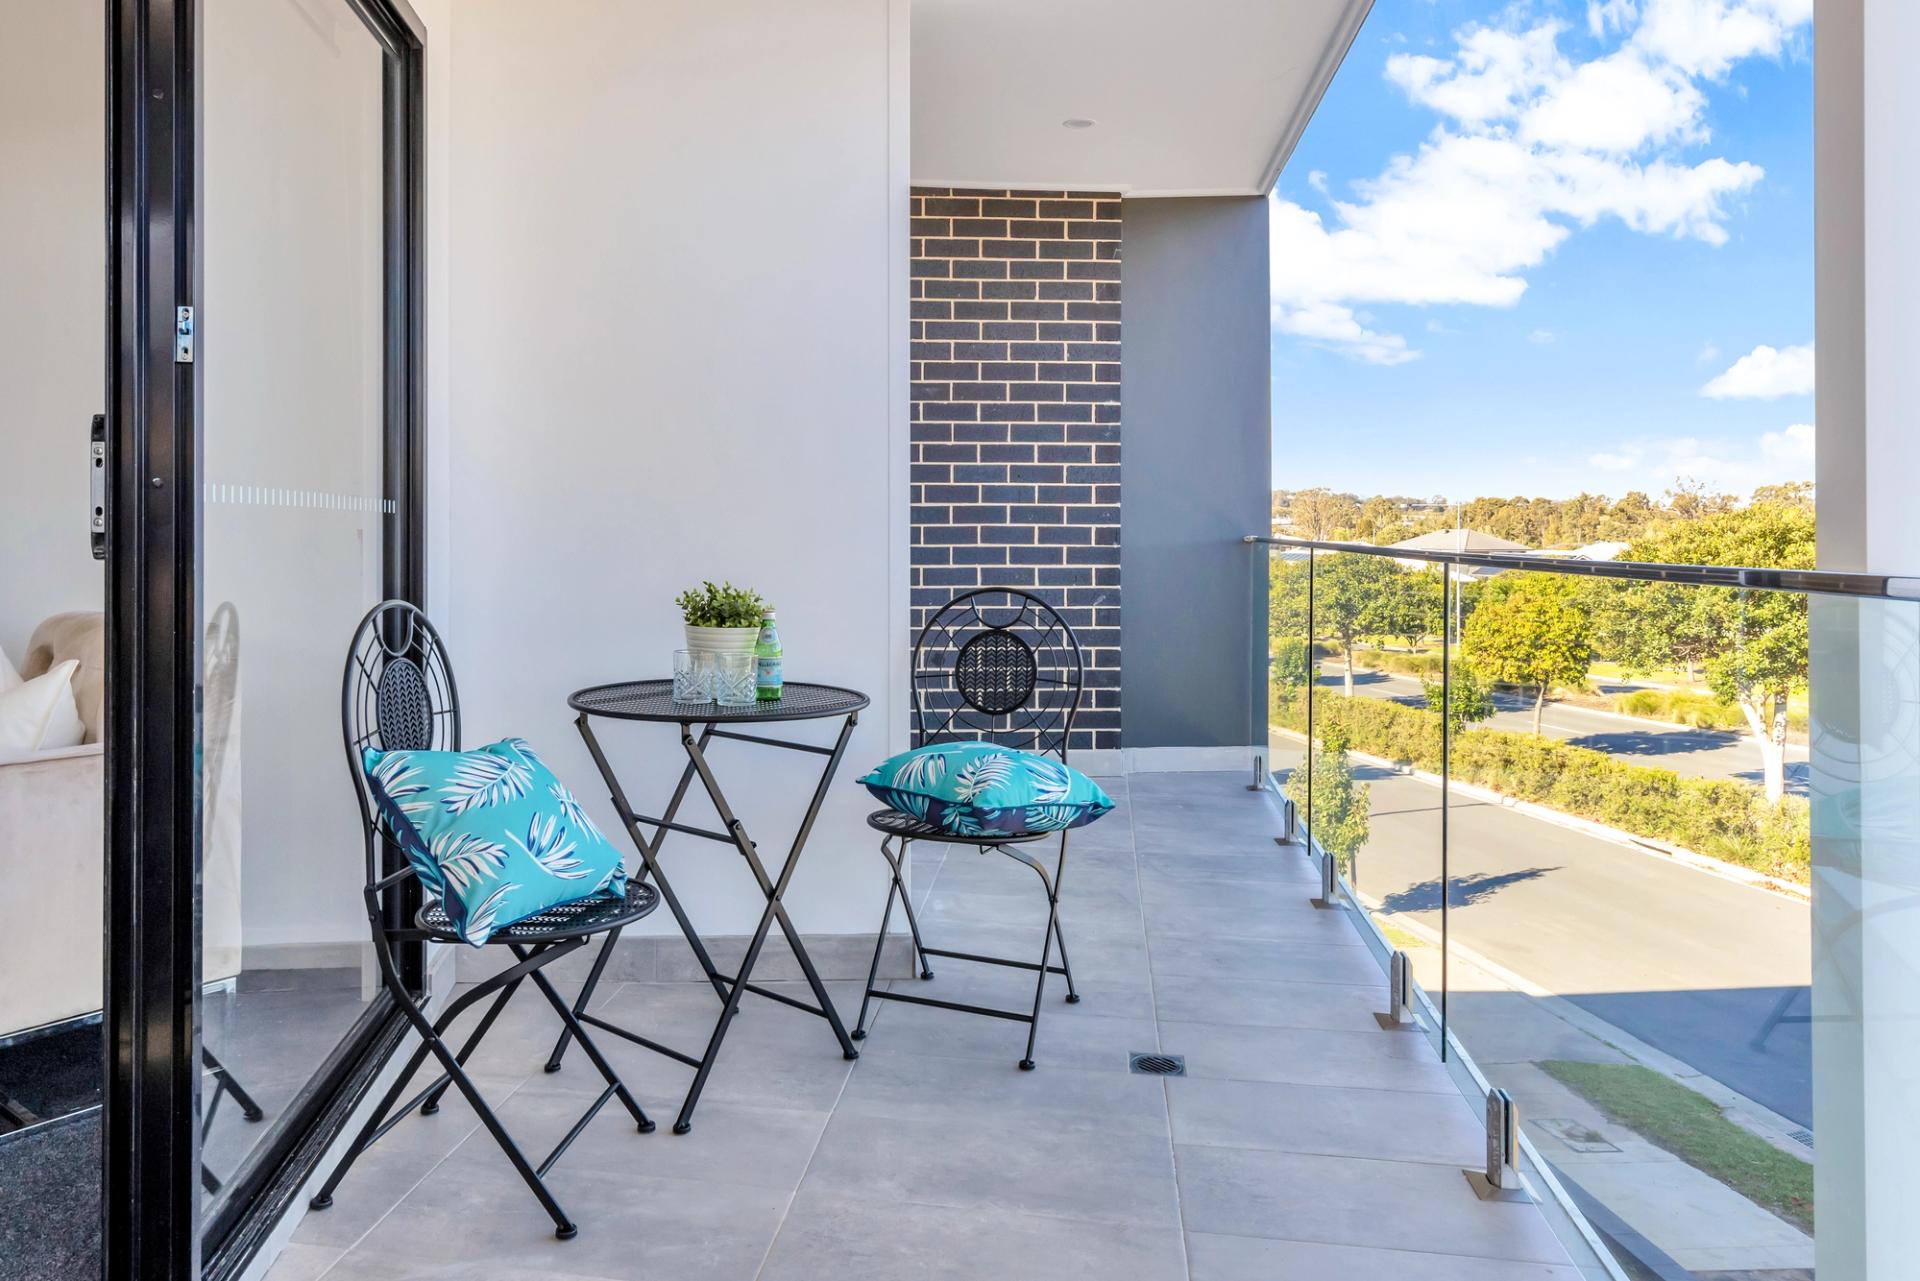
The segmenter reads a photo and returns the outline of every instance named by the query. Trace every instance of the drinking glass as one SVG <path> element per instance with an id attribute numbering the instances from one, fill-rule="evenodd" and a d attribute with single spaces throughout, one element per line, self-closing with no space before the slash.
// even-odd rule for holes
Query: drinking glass
<path id="1" fill-rule="evenodd" d="M 705 657 L 684 649 L 673 651 L 673 684 L 672 697 L 675 702 L 699 703 L 709 701 L 710 697 L 711 671 L 701 660 Z"/>
<path id="2" fill-rule="evenodd" d="M 757 658 L 752 652 L 739 653 L 722 653 L 713 656 L 713 701 L 724 706 L 753 705 L 756 701 Z"/>

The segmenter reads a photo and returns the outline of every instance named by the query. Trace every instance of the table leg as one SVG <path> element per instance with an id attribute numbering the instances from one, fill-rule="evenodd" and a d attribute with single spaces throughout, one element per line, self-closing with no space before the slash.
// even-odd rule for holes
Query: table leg
<path id="1" fill-rule="evenodd" d="M 769 878 L 742 823 L 732 811 L 705 758 L 704 744 L 684 735 L 682 741 L 725 826 L 752 871 L 807 980 L 848 1061 L 858 1058 L 859 1052 L 851 1040 L 797 930 L 785 910 L 782 899 L 829 790 L 858 719 L 856 714 L 846 717 L 776 881 Z M 748 983 L 751 966 L 743 964 L 735 989 Z"/>

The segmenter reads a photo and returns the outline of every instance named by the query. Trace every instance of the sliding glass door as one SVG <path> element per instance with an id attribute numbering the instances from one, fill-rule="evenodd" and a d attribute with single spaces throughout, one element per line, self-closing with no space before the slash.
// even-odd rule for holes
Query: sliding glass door
<path id="1" fill-rule="evenodd" d="M 401 1034 L 399 1014 L 368 979 L 359 847 L 337 720 L 344 648 L 361 614 L 380 598 L 423 594 L 420 281 L 422 29 L 402 0 L 109 0 L 109 367 L 106 445 L 106 933 L 101 1237 L 106 1277 L 181 1280 L 238 1275 L 297 1195 Z"/>

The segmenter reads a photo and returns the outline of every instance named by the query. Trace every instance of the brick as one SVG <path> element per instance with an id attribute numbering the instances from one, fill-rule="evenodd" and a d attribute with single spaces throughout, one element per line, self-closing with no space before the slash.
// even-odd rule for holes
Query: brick
<path id="1" fill-rule="evenodd" d="M 1083 322 L 1073 321 L 1040 323 L 1035 335 L 1038 339 L 1066 342 L 1085 341 L 1094 339 L 1095 335 L 1093 326 Z"/>
<path id="2" fill-rule="evenodd" d="M 1035 458 L 1035 446 L 1028 444 L 1017 444 L 1010 443 L 981 446 L 980 462 L 1031 463 Z"/>
<path id="3" fill-rule="evenodd" d="M 1093 450 L 1091 446 L 1062 444 L 1060 445 L 1042 445 L 1038 451 L 1035 461 L 1067 463 L 1091 463 L 1093 459 Z"/>
<path id="4" fill-rule="evenodd" d="M 1094 366 L 1083 362 L 1048 362 L 1039 365 L 1039 379 L 1060 382 L 1085 382 L 1093 380 Z"/>
<path id="5" fill-rule="evenodd" d="M 951 235 L 959 237 L 994 238 L 1006 238 L 1009 234 L 1007 221 L 1003 218 L 956 218 L 951 223 Z M 945 231 L 927 233 L 938 235 L 949 234 Z"/>
<path id="6" fill-rule="evenodd" d="M 958 564 L 993 565 L 1005 564 L 1008 550 L 1003 546 L 967 546 L 951 548 L 950 554 L 952 562 Z"/>
<path id="7" fill-rule="evenodd" d="M 981 487 L 969 485 L 946 485 L 923 485 L 921 497 L 927 503 L 962 504 L 978 502 Z"/>
<path id="8" fill-rule="evenodd" d="M 980 297 L 989 299 L 1030 300 L 1035 298 L 1039 290 L 1049 287 L 1062 287 L 1068 282 L 1007 281 L 984 282 L 980 287 Z"/>
<path id="9" fill-rule="evenodd" d="M 1031 502 L 1035 500 L 1036 487 L 1029 485 L 991 485 L 980 487 L 981 498 L 985 501 L 1008 503 L 1022 503 Z"/>
<path id="10" fill-rule="evenodd" d="M 1005 400 L 1009 398 L 1007 385 L 1003 383 L 971 382 L 963 382 L 953 384 L 953 399 L 978 402 Z"/>
<path id="11" fill-rule="evenodd" d="M 1066 350 L 1064 343 L 1015 343 L 1010 345 L 1007 354 L 1010 359 L 1026 361 L 1059 360 L 1065 356 Z"/>
<path id="12" fill-rule="evenodd" d="M 945 401 L 950 399 L 950 389 L 947 384 L 916 381 L 912 385 L 910 394 L 913 401 Z"/>
<path id="13" fill-rule="evenodd" d="M 1011 545 L 1028 544 L 1035 541 L 1035 532 L 1031 527 L 1004 525 L 979 527 L 980 542 L 984 544 L 998 544 Z"/>
<path id="14" fill-rule="evenodd" d="M 951 429 L 956 442 L 981 443 L 1003 443 L 1007 441 L 1009 428 L 1003 423 L 984 422 L 977 423 L 954 424 Z"/>
<path id="15" fill-rule="evenodd" d="M 1012 424 L 1022 424 L 1030 422 L 1036 417 L 1036 405 L 1028 402 L 990 402 L 980 406 L 980 417 L 983 422 L 992 422 Z"/>
<path id="16" fill-rule="evenodd" d="M 979 282 L 948 280 L 931 280 L 924 282 L 923 297 L 929 299 L 964 300 L 976 299 L 980 296 L 981 286 Z"/>
<path id="17" fill-rule="evenodd" d="M 1096 247 L 1094 243 L 1062 240 L 1037 241 L 1037 256 L 1044 259 L 1075 260 L 1093 259 L 1096 255 Z M 950 256 L 958 257 L 967 255 L 954 254 Z"/>
<path id="18" fill-rule="evenodd" d="M 954 524 L 1006 524 L 1009 520 L 1009 510 L 1006 506 L 990 505 L 973 505 L 952 508 L 948 519 Z"/>
<path id="19" fill-rule="evenodd" d="M 1067 227 L 1066 234 L 1069 239 L 1080 240 L 1117 240 L 1119 236 L 1119 228 L 1111 222 L 1097 221 L 1071 221 Z M 966 234 L 957 223 L 954 229 L 956 234 Z"/>
<path id="20" fill-rule="evenodd" d="M 1036 366 L 1031 362 L 999 361 L 981 362 L 979 377 L 986 380 L 995 380 L 1003 382 L 1032 381 L 1036 376 Z"/>
<path id="21" fill-rule="evenodd" d="M 1091 199 L 1052 199 L 1040 202 L 1039 212 L 1041 217 L 1057 219 L 1085 219 L 1094 217 L 1095 205 Z"/>
<path id="22" fill-rule="evenodd" d="M 982 200 L 980 212 L 985 216 L 1011 218 L 1031 218 L 1037 215 L 1037 201 L 1030 198 L 993 197 Z"/>
<path id="23" fill-rule="evenodd" d="M 991 280 L 1007 278 L 1009 264 L 1003 260 L 981 259 L 979 260 L 960 260 L 951 264 L 951 276 L 960 279 Z"/>
<path id="24" fill-rule="evenodd" d="M 1039 526 L 1060 525 L 1064 519 L 1064 508 L 1058 506 L 1018 505 L 1005 509 L 1008 514 L 1003 519 L 1016 523 Z"/>
<path id="25" fill-rule="evenodd" d="M 1121 304 L 1114 302 L 1071 302 L 1066 305 L 1068 318 L 1075 320 L 1100 321 L 1119 321 L 1121 317 Z"/>
<path id="26" fill-rule="evenodd" d="M 979 322 L 927 319 L 922 335 L 928 339 L 974 340 L 982 336 Z"/>
<path id="27" fill-rule="evenodd" d="M 977 406 L 969 403 L 948 403 L 922 402 L 920 407 L 924 418 L 930 421 L 974 421 L 977 417 Z"/>
<path id="28" fill-rule="evenodd" d="M 1009 308 L 1016 308 L 1033 304 L 1011 303 L 995 300 L 983 300 L 981 301 L 955 301 L 953 305 L 953 319 L 969 319 L 985 321 L 1009 319 Z"/>
<path id="29" fill-rule="evenodd" d="M 1038 297 L 1042 299 L 1062 301 L 1093 301 L 1098 287 L 1094 282 L 1076 281 L 1046 281 L 1037 283 Z M 935 293 L 927 296 L 942 296 Z"/>
<path id="30" fill-rule="evenodd" d="M 1009 318 L 1018 320 L 1059 321 L 1065 319 L 1065 311 L 1069 304 L 1052 301 L 1018 301 L 1004 304 L 1009 310 Z"/>
<path id="31" fill-rule="evenodd" d="M 1011 277 L 1017 279 L 1062 279 L 1066 277 L 1065 268 L 1068 264 L 1052 260 L 1043 261 L 1036 260 L 1015 262 L 1008 264 Z"/>
<path id="32" fill-rule="evenodd" d="M 1008 352 L 1007 344 L 998 342 L 983 342 L 963 342 L 951 344 L 951 359 L 972 361 L 1006 360 Z"/>
<path id="33" fill-rule="evenodd" d="M 1066 350 L 1066 359 L 1073 361 L 1118 362 L 1121 358 L 1121 345 L 1117 343 L 1088 342 L 1069 344 Z"/>
<path id="34" fill-rule="evenodd" d="M 966 255 L 951 255 L 955 257 L 963 256 L 1008 259 L 1033 259 L 1039 256 L 1035 242 L 1030 240 L 1004 239 L 994 239 L 979 241 L 977 252 Z"/>
<path id="35" fill-rule="evenodd" d="M 1015 220 L 1010 223 L 1009 234 L 1013 237 L 1031 240 L 1057 240 L 1066 238 L 1065 223 L 1057 220 Z"/>
<path id="36" fill-rule="evenodd" d="M 998 321 L 981 323 L 979 333 L 969 336 L 994 340 L 1017 341 L 1033 340 L 1037 337 L 1035 321 Z"/>
<path id="37" fill-rule="evenodd" d="M 1007 399 L 1042 402 L 1065 399 L 1065 388 L 1058 384 L 1039 382 L 1010 383 L 1007 387 Z"/>
<path id="38" fill-rule="evenodd" d="M 944 342 L 934 342 L 920 341 L 911 344 L 911 358 L 916 361 L 943 360 L 951 358 L 952 352 L 951 344 Z"/>
<path id="39" fill-rule="evenodd" d="M 927 240 L 923 247 L 922 256 L 935 258 L 961 259 L 982 257 L 983 243 L 977 239 L 936 238 Z M 985 255 L 989 256 L 1006 256 L 1004 255 Z"/>
<path id="40" fill-rule="evenodd" d="M 952 226 L 950 220 L 943 218 L 914 217 L 910 221 L 910 234 L 914 237 L 946 237 L 952 232 Z"/>
<path id="41" fill-rule="evenodd" d="M 1079 261 L 1066 264 L 1065 279 L 1111 282 L 1119 282 L 1122 278 L 1120 264 L 1112 261 Z"/>
<path id="42" fill-rule="evenodd" d="M 979 365 L 975 362 L 927 362 L 923 367 L 921 376 L 924 380 L 948 382 L 963 380 L 971 380 L 979 378 Z"/>
<path id="43" fill-rule="evenodd" d="M 926 196 L 921 212 L 929 216 L 954 217 L 967 217 L 976 216 L 981 213 L 982 201 L 976 197 Z"/>
<path id="44" fill-rule="evenodd" d="M 952 302 L 944 300 L 919 300 L 910 302 L 910 318 L 917 320 L 945 320 L 951 317 Z"/>
<path id="45" fill-rule="evenodd" d="M 923 463 L 946 462 L 951 463 L 976 461 L 978 456 L 976 447 L 972 445 L 949 444 L 943 445 L 932 443 L 921 446 L 921 456 Z"/>

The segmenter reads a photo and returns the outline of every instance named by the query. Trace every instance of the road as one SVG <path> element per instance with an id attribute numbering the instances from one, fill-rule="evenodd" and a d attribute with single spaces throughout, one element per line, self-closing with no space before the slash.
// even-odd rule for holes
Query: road
<path id="1" fill-rule="evenodd" d="M 1749 736 L 1735 732 L 1684 727 L 1660 728 L 1659 723 L 1606 711 L 1550 702 L 1543 711 L 1542 731 L 1549 736 L 1626 759 L 1632 763 L 1668 769 L 1687 777 L 1740 779 L 1758 784 L 1762 779 L 1758 750 Z M 1423 685 L 1416 678 L 1356 668 L 1355 695 L 1382 698 L 1417 707 L 1425 707 Z M 1511 732 L 1532 732 L 1532 699 L 1526 695 L 1496 691 L 1492 697 L 1497 711 L 1484 725 Z M 1787 744 L 1787 786 L 1790 794 L 1806 795 L 1809 775 L 1808 748 L 1803 744 Z M 1324 667 L 1318 687 L 1338 692 L 1344 685 L 1343 673 L 1335 664 L 1330 671 Z"/>
<path id="2" fill-rule="evenodd" d="M 1791 996 L 1788 1013 L 1806 1015 L 1810 974 L 1810 922 L 1806 904 L 1698 871 L 1493 804 L 1454 796 L 1449 811 L 1451 938 L 1804 1126 L 1811 1126 L 1810 1032 L 1806 1023 L 1767 1026 L 1783 996 Z M 1439 930 L 1439 788 L 1410 777 L 1363 764 L 1356 773 L 1371 789 L 1370 839 L 1358 857 L 1358 887 L 1389 910 Z M 1275 741 L 1276 763 L 1291 745 Z M 1756 1051 L 1751 1041 L 1765 1029 L 1764 1047 Z"/>

